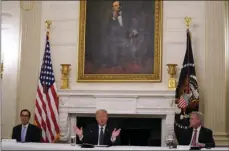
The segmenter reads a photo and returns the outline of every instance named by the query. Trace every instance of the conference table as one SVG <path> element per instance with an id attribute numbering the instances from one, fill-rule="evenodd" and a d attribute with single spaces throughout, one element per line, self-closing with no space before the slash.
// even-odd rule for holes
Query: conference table
<path id="1" fill-rule="evenodd" d="M 102 147 L 96 147 L 96 146 L 93 148 L 82 148 L 77 144 L 74 146 L 69 145 L 71 144 L 63 144 L 55 143 L 57 144 L 51 143 L 26 143 L 8 142 L 3 142 L 5 141 L 1 142 L 1 150 L 185 150 L 184 148 L 170 149 L 167 147 L 161 147 L 143 146 L 120 146 Z M 229 150 L 229 148 L 227 147 L 219 148 L 221 147 L 217 148 L 219 147 L 210 149 L 211 150 Z M 210 150 L 208 149 L 202 149 L 205 150 Z"/>

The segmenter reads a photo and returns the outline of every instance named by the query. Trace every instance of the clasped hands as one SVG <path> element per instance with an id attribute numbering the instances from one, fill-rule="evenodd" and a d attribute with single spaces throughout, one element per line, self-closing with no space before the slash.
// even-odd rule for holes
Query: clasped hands
<path id="1" fill-rule="evenodd" d="M 81 128 L 83 127 L 79 128 L 76 126 L 74 127 L 76 135 L 80 138 L 84 137 L 83 136 L 83 128 Z M 110 138 L 114 139 L 118 136 L 119 136 L 121 129 L 116 130 L 116 128 L 115 128 L 112 133 L 112 137 Z"/>

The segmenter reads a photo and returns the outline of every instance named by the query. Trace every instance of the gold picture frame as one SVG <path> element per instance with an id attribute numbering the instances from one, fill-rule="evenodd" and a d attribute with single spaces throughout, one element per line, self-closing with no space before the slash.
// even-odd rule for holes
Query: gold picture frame
<path id="1" fill-rule="evenodd" d="M 86 34 L 85 36 L 86 30 L 87 2 L 86 0 L 84 1 L 80 1 L 80 16 L 79 21 L 80 19 L 79 28 L 79 38 L 78 59 L 78 69 L 77 82 L 151 82 L 155 83 L 157 82 L 161 82 L 162 76 L 162 46 L 163 24 L 163 1 L 152 1 L 153 4 L 154 2 L 154 12 L 155 10 L 154 17 L 154 50 L 153 63 L 152 67 L 153 69 L 153 73 L 149 74 L 117 74 L 85 74 L 85 46 L 86 42 L 85 40 Z"/>

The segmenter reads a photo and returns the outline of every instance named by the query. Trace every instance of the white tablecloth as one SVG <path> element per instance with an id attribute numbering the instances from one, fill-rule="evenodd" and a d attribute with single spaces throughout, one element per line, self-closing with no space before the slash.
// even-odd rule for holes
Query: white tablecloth
<path id="1" fill-rule="evenodd" d="M 150 147 L 144 146 L 146 147 L 138 146 L 120 146 L 104 147 L 86 148 L 81 148 L 80 146 L 76 145 L 77 146 L 72 146 L 69 144 L 62 144 L 44 143 L 26 143 L 8 142 L 2 142 L 1 145 L 1 149 L 4 150 L 177 150 L 175 149 L 170 149 L 167 147 Z M 210 150 L 229 150 L 229 148 L 213 148 Z"/>

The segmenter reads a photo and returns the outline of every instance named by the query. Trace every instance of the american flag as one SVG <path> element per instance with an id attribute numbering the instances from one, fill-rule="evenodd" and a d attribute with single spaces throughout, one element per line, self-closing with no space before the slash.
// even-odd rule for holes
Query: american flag
<path id="1" fill-rule="evenodd" d="M 181 96 L 178 103 L 178 107 L 181 108 L 186 108 L 187 106 L 186 100 L 185 100 L 183 96 Z"/>
<path id="2" fill-rule="evenodd" d="M 46 37 L 46 43 L 45 50 L 43 58 L 38 85 L 37 90 L 36 100 L 35 109 L 35 124 L 42 129 L 42 142 L 54 142 L 59 139 L 59 131 L 60 133 L 58 122 L 58 96 L 57 96 L 55 80 L 52 64 L 50 50 L 49 36 L 49 32 L 47 32 Z"/>

